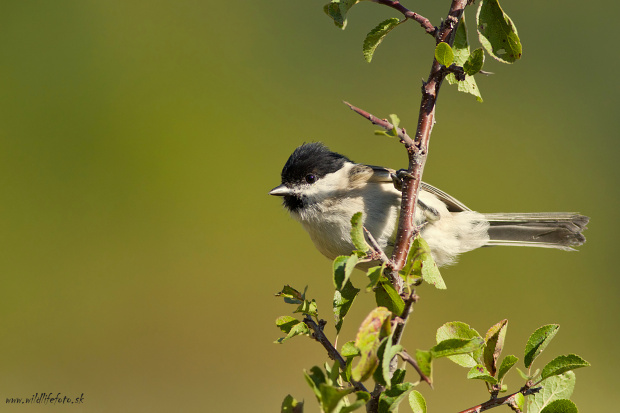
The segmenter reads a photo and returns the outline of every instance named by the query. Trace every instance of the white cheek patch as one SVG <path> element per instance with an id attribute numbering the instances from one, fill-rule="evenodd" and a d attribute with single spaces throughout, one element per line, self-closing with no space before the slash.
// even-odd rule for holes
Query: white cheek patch
<path id="1" fill-rule="evenodd" d="M 313 184 L 305 185 L 298 193 L 303 197 L 307 204 L 315 204 L 337 196 L 338 192 L 348 189 L 349 178 L 348 180 L 349 171 L 354 164 L 350 163 L 345 163 L 341 169 L 333 173 L 330 173 L 319 179 Z"/>

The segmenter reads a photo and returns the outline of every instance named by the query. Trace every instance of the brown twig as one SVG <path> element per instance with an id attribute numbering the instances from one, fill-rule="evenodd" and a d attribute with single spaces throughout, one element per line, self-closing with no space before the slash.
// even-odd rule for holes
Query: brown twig
<path id="1" fill-rule="evenodd" d="M 372 0 L 379 4 L 385 5 L 394 9 L 402 13 L 407 19 L 411 19 L 417 22 L 424 28 L 426 32 L 434 37 L 436 33 L 437 29 L 428 19 L 412 11 L 403 6 L 399 1 L 395 0 Z"/>
<path id="2" fill-rule="evenodd" d="M 500 398 L 491 399 L 486 402 L 462 411 L 458 413 L 479 413 L 501 405 L 516 406 L 515 397 L 519 394 L 526 396 L 539 392 L 541 389 L 540 387 L 536 388 L 532 388 L 525 386 L 518 391 L 510 395 Z"/>
<path id="3" fill-rule="evenodd" d="M 303 321 L 313 332 L 312 337 L 321 344 L 327 351 L 329 357 L 333 360 L 338 362 L 340 367 L 341 371 L 345 371 L 346 367 L 346 362 L 335 347 L 331 343 L 324 333 L 323 328 L 324 322 L 319 325 L 309 317 L 305 317 Z M 352 380 L 350 382 L 358 391 L 362 391 L 369 392 L 362 383 Z"/>
<path id="4" fill-rule="evenodd" d="M 420 379 L 428 383 L 432 390 L 433 387 L 432 380 L 422 372 L 418 365 L 416 360 L 410 355 L 407 352 L 403 351 L 397 354 L 405 361 L 412 365 L 413 367 L 420 376 Z"/>
<path id="5" fill-rule="evenodd" d="M 412 145 L 414 141 L 406 132 L 405 128 L 395 128 L 393 124 L 389 122 L 385 119 L 380 119 L 366 111 L 355 106 L 349 103 L 350 102 L 343 101 L 348 107 L 354 111 L 369 120 L 372 124 L 381 126 L 383 128 L 387 131 L 390 131 L 396 129 L 397 135 L 402 143 Z"/>

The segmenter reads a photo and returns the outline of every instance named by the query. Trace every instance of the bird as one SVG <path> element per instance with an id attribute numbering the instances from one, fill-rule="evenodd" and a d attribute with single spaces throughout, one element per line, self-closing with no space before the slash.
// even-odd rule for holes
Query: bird
<path id="1" fill-rule="evenodd" d="M 342 255 L 350 255 L 355 248 L 350 236 L 351 218 L 357 212 L 362 212 L 363 224 L 386 255 L 391 257 L 394 247 L 402 193 L 398 188 L 399 174 L 396 170 L 383 167 L 356 163 L 343 155 L 332 151 L 320 141 L 303 144 L 295 149 L 286 162 L 281 173 L 281 184 L 271 190 L 268 195 L 282 197 L 284 207 L 306 230 L 318 251 L 331 260 Z M 482 247 L 491 246 L 526 246 L 572 250 L 586 241 L 583 233 L 590 218 L 578 213 L 567 212 L 515 213 L 482 213 L 474 211 L 452 196 L 422 181 L 413 220 L 421 230 L 420 234 L 430 247 L 431 254 L 438 266 L 453 265 L 460 254 Z M 370 262 L 357 266 L 362 269 L 368 269 L 377 262 Z"/>

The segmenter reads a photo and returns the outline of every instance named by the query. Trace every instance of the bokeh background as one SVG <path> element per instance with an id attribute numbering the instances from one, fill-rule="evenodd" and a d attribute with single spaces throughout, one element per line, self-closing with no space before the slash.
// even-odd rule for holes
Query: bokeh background
<path id="1" fill-rule="evenodd" d="M 371 65 L 362 60 L 361 45 L 365 35 L 377 22 L 396 15 L 389 9 L 365 2 L 353 8 L 348 29 L 340 32 L 323 12 L 321 1 L 168 1 L 1 1 L 0 15 L 0 412 L 40 412 L 43 406 L 5 405 L 5 397 L 27 397 L 44 392 L 85 397 L 82 405 L 51 408 L 68 412 L 161 412 L 277 412 L 286 393 L 307 401 L 309 412 L 318 408 L 301 372 L 326 360 L 322 347 L 302 337 L 281 345 L 271 343 L 280 335 L 273 321 L 293 309 L 272 296 L 287 282 L 316 298 L 332 338 L 330 262 L 319 255 L 302 229 L 267 192 L 278 184 L 281 167 L 292 150 L 302 142 L 320 140 L 357 161 L 400 168 L 406 165 L 406 155 L 398 142 L 372 135 L 373 127 L 341 104 L 345 99 L 382 117 L 397 112 L 406 128 L 413 129 L 417 120 L 420 80 L 428 75 L 433 44 L 415 23 L 398 27 L 380 47 Z M 432 347 L 435 329 L 448 320 L 464 320 L 482 333 L 504 317 L 510 320 L 505 354 L 521 355 L 529 334 L 542 324 L 557 322 L 563 327 L 537 365 L 541 367 L 555 355 L 576 352 L 594 365 L 578 372 L 574 400 L 583 411 L 615 411 L 614 391 L 617 383 L 618 303 L 618 84 L 614 2 L 599 0 L 577 9 L 552 2 L 504 1 L 503 5 L 517 25 L 524 47 L 523 60 L 509 66 L 487 59 L 486 69 L 496 74 L 478 80 L 485 104 L 443 85 L 425 178 L 480 212 L 577 210 L 592 217 L 587 242 L 579 253 L 515 248 L 484 249 L 465 254 L 457 265 L 442 270 L 449 289 L 441 293 L 425 285 L 403 343 L 409 350 Z M 465 381 L 465 370 L 442 359 L 435 367 L 435 391 L 420 387 L 433 411 L 459 411 L 486 400 L 483 384 Z M 374 305 L 371 295 L 357 300 L 341 334 L 341 343 L 355 335 L 356 325 Z M 438 24 L 449 2 L 426 1 L 405 4 Z M 471 30 L 475 10 L 467 9 Z M 364 283 L 361 272 L 353 281 Z"/>

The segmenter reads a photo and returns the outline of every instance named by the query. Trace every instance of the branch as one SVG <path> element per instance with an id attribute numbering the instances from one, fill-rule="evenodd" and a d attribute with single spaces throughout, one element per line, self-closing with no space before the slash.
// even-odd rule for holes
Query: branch
<path id="1" fill-rule="evenodd" d="M 321 344 L 327 351 L 329 357 L 333 360 L 338 362 L 340 370 L 344 372 L 346 368 L 346 362 L 335 347 L 331 343 L 325 335 L 323 331 L 324 321 L 320 320 L 320 325 L 314 322 L 310 317 L 306 317 L 303 321 L 313 332 L 312 337 Z M 352 380 L 350 382 L 358 391 L 362 391 L 369 392 L 362 383 Z"/>
<path id="2" fill-rule="evenodd" d="M 408 171 L 412 177 L 404 177 L 402 183 L 402 200 L 398 230 L 392 260 L 395 264 L 394 271 L 399 271 L 404 265 L 413 238 L 419 231 L 414 222 L 415 210 L 424 166 L 427 155 L 429 142 L 432 129 L 435 122 L 435 108 L 439 90 L 445 76 L 446 72 L 434 58 L 428 81 L 423 83 L 422 96 L 416 133 L 413 143 L 404 142 L 409 158 L 409 164 Z M 452 46 L 457 25 L 468 2 L 467 0 L 453 0 L 448 15 L 436 37 L 436 43 L 445 42 Z"/>
<path id="3" fill-rule="evenodd" d="M 416 133 L 414 140 L 401 139 L 407 149 L 409 161 L 408 169 L 409 175 L 402 178 L 402 199 L 398 227 L 395 244 L 391 260 L 394 264 L 392 271 L 393 278 L 400 277 L 398 273 L 404 266 L 413 238 L 421 230 L 414 223 L 415 212 L 423 170 L 427 155 L 430 137 L 435 120 L 435 108 L 440 87 L 447 73 L 434 57 L 427 83 L 425 81 L 422 88 L 422 96 Z M 459 22 L 465 8 L 468 4 L 468 0 L 453 0 L 447 17 L 435 37 L 436 44 L 445 42 L 452 46 L 454 42 L 454 35 Z M 401 317 L 403 321 L 394 329 L 393 344 L 398 344 L 416 296 L 412 291 L 406 302 L 405 308 Z M 383 387 L 377 383 L 371 395 L 371 400 L 366 404 L 367 412 L 377 412 L 380 397 Z M 402 294 L 402 289 L 397 284 L 393 286 Z M 371 122 L 375 123 L 377 119 L 367 117 Z M 395 363 L 391 363 L 390 370 L 395 369 Z M 366 117 L 362 112 L 357 112 Z"/>
<path id="4" fill-rule="evenodd" d="M 401 321 L 396 326 L 393 333 L 392 340 L 393 345 L 399 344 L 407 321 L 412 311 L 413 304 L 417 302 L 420 297 L 415 294 L 415 290 L 412 290 L 408 297 L 404 300 L 405 304 L 403 311 L 400 317 Z"/>
<path id="5" fill-rule="evenodd" d="M 387 131 L 391 131 L 396 129 L 397 135 L 401 142 L 406 145 L 413 145 L 414 141 L 406 132 L 405 128 L 395 128 L 393 124 L 389 122 L 385 119 L 380 119 L 366 111 L 350 104 L 349 102 L 343 101 L 347 106 L 354 111 L 369 120 L 372 124 L 380 126 Z"/>
<path id="6" fill-rule="evenodd" d="M 434 37 L 438 29 L 426 18 L 416 13 L 411 11 L 402 5 L 399 1 L 395 0 L 372 0 L 379 4 L 385 5 L 394 9 L 400 12 L 408 19 L 414 20 L 420 24 L 425 30 L 429 34 Z"/>
<path id="7" fill-rule="evenodd" d="M 413 367 L 418 373 L 420 375 L 420 379 L 428 383 L 432 390 L 433 387 L 432 380 L 422 372 L 417 363 L 415 359 L 405 351 L 403 351 L 397 354 L 405 361 L 412 365 Z"/>
<path id="8" fill-rule="evenodd" d="M 381 248 L 378 243 L 367 228 L 363 227 L 364 231 L 371 246 L 373 251 L 371 254 L 373 257 L 379 259 L 383 263 L 385 263 L 388 267 L 392 268 L 393 264 L 389 258 Z"/>
<path id="9" fill-rule="evenodd" d="M 462 411 L 458 413 L 479 413 L 490 409 L 496 407 L 503 405 L 507 405 L 512 407 L 516 406 L 515 396 L 522 393 L 524 397 L 538 392 L 542 389 L 540 387 L 536 388 L 530 388 L 525 386 L 518 391 L 510 395 L 500 398 L 492 399 L 486 402 Z"/>

